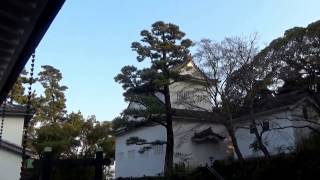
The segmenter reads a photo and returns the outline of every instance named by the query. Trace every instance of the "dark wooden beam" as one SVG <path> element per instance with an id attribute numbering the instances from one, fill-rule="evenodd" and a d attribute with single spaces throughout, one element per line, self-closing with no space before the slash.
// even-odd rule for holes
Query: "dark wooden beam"
<path id="1" fill-rule="evenodd" d="M 30 35 L 27 39 L 23 46 L 23 48 L 19 51 L 17 55 L 16 60 L 10 69 L 7 75 L 2 83 L 3 87 L 0 91 L 0 102 L 3 101 L 15 82 L 31 55 L 35 50 L 37 46 L 48 29 L 53 20 L 61 8 L 65 1 L 65 0 L 43 0 L 40 2 L 46 2 L 45 6 L 41 13 L 38 17 Z M 20 1 L 15 0 L 11 1 L 12 0 L 6 0 L 4 1 L 0 1 L 0 11 L 1 9 L 2 3 L 14 3 L 8 6 L 10 7 L 19 5 L 19 2 L 25 2 L 22 4 L 17 8 L 23 8 L 27 6 L 31 6 L 35 0 L 18 0 Z M 14 37 L 9 37 L 10 39 L 14 39 Z M 19 14 L 17 14 L 23 16 L 23 13 Z"/>

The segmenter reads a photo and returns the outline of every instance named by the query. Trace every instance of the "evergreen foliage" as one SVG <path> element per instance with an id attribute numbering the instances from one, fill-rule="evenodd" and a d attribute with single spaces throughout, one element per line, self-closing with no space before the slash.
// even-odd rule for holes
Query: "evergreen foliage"
<path id="1" fill-rule="evenodd" d="M 126 66 L 121 69 L 121 73 L 115 77 L 115 81 L 121 84 L 124 90 L 125 101 L 134 102 L 145 107 L 141 109 L 125 111 L 124 114 L 129 115 L 138 115 L 146 120 L 158 123 L 162 125 L 166 128 L 167 136 L 165 168 L 164 167 L 166 175 L 172 170 L 173 164 L 173 145 L 174 143 L 172 125 L 172 111 L 169 86 L 173 83 L 187 78 L 180 75 L 174 68 L 190 58 L 189 48 L 192 46 L 192 41 L 184 38 L 185 33 L 180 30 L 178 26 L 170 23 L 166 23 L 159 21 L 152 24 L 151 30 L 142 30 L 140 34 L 142 37 L 141 42 L 133 42 L 131 47 L 137 54 L 138 63 L 148 59 L 150 63 L 150 67 L 142 69 L 138 69 L 133 66 Z M 153 97 L 155 93 L 161 93 L 164 97 L 164 107 L 159 107 L 156 98 Z"/>

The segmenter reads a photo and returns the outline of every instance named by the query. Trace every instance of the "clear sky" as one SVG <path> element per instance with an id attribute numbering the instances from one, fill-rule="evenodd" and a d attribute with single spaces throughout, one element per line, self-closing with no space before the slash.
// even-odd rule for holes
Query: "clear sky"
<path id="1" fill-rule="evenodd" d="M 152 23 L 159 20 L 175 23 L 194 41 L 198 41 L 203 38 L 209 38 L 215 40 L 220 40 L 227 36 L 233 36 L 237 35 L 244 36 L 259 32 L 261 45 L 268 43 L 273 39 L 281 36 L 286 29 L 296 26 L 303 26 L 320 19 L 320 0 L 67 0 L 37 49 L 37 61 L 36 71 L 40 70 L 40 65 L 46 64 L 51 65 L 61 70 L 64 76 L 63 83 L 69 87 L 66 93 L 68 111 L 80 111 L 87 115 L 96 115 L 98 120 L 111 120 L 121 112 L 126 106 L 122 96 L 122 88 L 113 79 L 123 66 L 131 64 L 137 65 L 135 54 L 130 47 L 131 42 L 140 40 L 139 33 L 142 29 L 149 29 Z"/>

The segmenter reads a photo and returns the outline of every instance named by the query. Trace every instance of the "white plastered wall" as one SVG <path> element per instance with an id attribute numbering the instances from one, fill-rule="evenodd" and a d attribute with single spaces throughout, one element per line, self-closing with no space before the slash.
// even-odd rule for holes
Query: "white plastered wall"
<path id="1" fill-rule="evenodd" d="M 198 122 L 193 122 L 175 121 L 173 124 L 175 146 L 174 147 L 174 163 L 181 163 L 184 156 L 180 155 L 189 155 L 190 159 L 185 163 L 191 167 L 202 166 L 210 163 L 210 157 L 212 157 L 216 160 L 224 159 L 233 154 L 228 148 L 228 137 L 224 127 L 220 125 L 210 123 Z M 136 145 L 126 145 L 126 140 L 132 137 L 137 137 L 145 139 L 149 142 L 157 140 L 166 140 L 166 129 L 160 125 L 156 125 L 137 129 L 120 136 L 116 136 L 116 168 L 115 172 L 117 177 L 140 177 L 145 176 L 156 176 L 163 173 L 165 154 L 165 145 L 163 145 L 161 154 L 155 152 L 156 147 L 154 146 L 144 154 L 138 153 L 142 146 Z M 214 132 L 226 137 L 226 139 L 221 141 L 217 144 L 213 143 L 194 143 L 191 139 L 194 133 L 202 131 L 209 127 L 211 127 Z M 134 150 L 134 158 L 132 158 L 132 153 Z"/>
<path id="2" fill-rule="evenodd" d="M 294 129 L 290 128 L 278 130 L 272 130 L 268 131 L 263 134 L 263 140 L 267 148 L 271 154 L 276 154 L 282 152 L 289 152 L 294 149 L 295 145 L 295 140 Z M 239 126 L 248 128 L 247 129 L 241 128 L 236 128 L 236 136 L 240 150 L 244 157 L 246 158 L 262 156 L 263 155 L 261 151 L 254 151 L 250 146 L 256 139 L 255 135 L 250 132 L 249 128 L 251 123 L 247 120 L 240 123 L 235 126 Z M 257 125 L 264 121 L 268 121 L 270 125 L 270 129 L 274 128 L 291 126 L 293 124 L 290 120 L 291 116 L 290 111 L 284 111 L 276 113 L 262 116 L 260 116 L 255 118 Z M 261 127 L 259 130 L 261 131 Z"/>
<path id="3" fill-rule="evenodd" d="M 10 142 L 20 146 L 22 143 L 23 125 L 23 121 L 24 121 L 23 117 L 13 116 L 6 116 L 4 122 L 3 135 L 3 139 Z"/>
<path id="4" fill-rule="evenodd" d="M 0 148 L 0 175 L 1 173 L 0 179 L 3 180 L 18 180 L 20 176 L 20 170 L 21 160 L 21 155 L 11 152 L 7 150 L 3 149 Z"/>

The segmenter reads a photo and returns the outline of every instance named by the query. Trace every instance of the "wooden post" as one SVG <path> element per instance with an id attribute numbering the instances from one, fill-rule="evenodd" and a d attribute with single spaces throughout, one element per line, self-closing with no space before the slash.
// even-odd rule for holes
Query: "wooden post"
<path id="1" fill-rule="evenodd" d="M 42 180 L 49 180 L 53 178 L 51 178 L 53 162 L 52 152 L 52 148 L 50 147 L 46 147 L 44 148 L 43 157 L 41 158 L 40 165 L 40 174 L 39 179 Z"/>
<path id="2" fill-rule="evenodd" d="M 102 148 L 98 148 L 96 151 L 95 167 L 95 176 L 94 180 L 103 180 L 103 150 Z"/>

